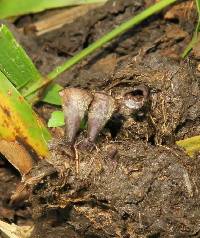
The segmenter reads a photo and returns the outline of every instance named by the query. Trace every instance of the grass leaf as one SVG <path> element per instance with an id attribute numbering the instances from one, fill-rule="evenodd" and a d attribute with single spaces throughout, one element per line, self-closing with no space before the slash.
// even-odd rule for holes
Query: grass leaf
<path id="1" fill-rule="evenodd" d="M 8 17 L 21 15 L 23 14 L 39 12 L 43 11 L 47 9 L 56 8 L 60 7 L 78 5 L 82 4 L 95 3 L 103 3 L 107 0 L 0 0 L 0 19 L 3 19 Z"/>
<path id="2" fill-rule="evenodd" d="M 3 72 L 6 77 L 11 81 L 18 90 L 24 90 L 27 86 L 28 88 L 29 82 L 34 83 L 39 80 L 41 80 L 41 76 L 37 69 L 35 67 L 31 60 L 23 49 L 18 43 L 10 31 L 5 25 L 1 25 L 0 30 L 0 71 Z"/>
<path id="3" fill-rule="evenodd" d="M 4 74 L 0 71 L 0 86 L 1 84 L 0 91 L 0 139 L 8 141 L 17 141 L 22 144 L 27 146 L 31 150 L 40 157 L 44 157 L 48 155 L 48 150 L 47 143 L 51 137 L 49 132 L 38 117 L 31 107 L 12 84 Z"/>
<path id="4" fill-rule="evenodd" d="M 57 105 L 61 105 L 61 98 L 59 94 L 59 91 L 63 88 L 60 85 L 56 84 L 52 84 L 48 86 L 45 90 L 41 99 L 41 101 L 52 104 Z"/>
<path id="5" fill-rule="evenodd" d="M 63 111 L 54 111 L 51 115 L 51 117 L 48 122 L 48 127 L 59 127 L 65 125 L 64 120 L 64 115 Z"/>
<path id="6" fill-rule="evenodd" d="M 192 39 L 185 49 L 181 56 L 183 58 L 185 58 L 192 49 L 196 43 L 197 43 L 199 39 L 200 25 L 200 0 L 196 0 L 196 3 L 198 15 L 198 21 L 197 25 L 195 29 L 195 31 L 193 35 Z"/>
<path id="7" fill-rule="evenodd" d="M 20 45 L 16 41 L 12 34 L 6 26 L 2 25 L 0 28 L 0 86 L 0 152 L 8 159 L 11 164 L 18 169 L 22 176 L 30 171 L 34 163 L 34 157 L 41 158 L 48 156 L 49 153 L 47 144 L 51 137 L 50 133 L 40 120 L 28 102 L 24 98 L 21 93 L 22 93 L 33 83 L 44 80 L 35 67 L 31 60 Z"/>

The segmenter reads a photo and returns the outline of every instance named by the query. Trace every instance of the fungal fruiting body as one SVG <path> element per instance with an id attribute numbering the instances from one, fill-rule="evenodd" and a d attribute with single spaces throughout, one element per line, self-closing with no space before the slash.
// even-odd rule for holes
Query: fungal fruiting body
<path id="1" fill-rule="evenodd" d="M 88 115 L 88 137 L 89 141 L 94 142 L 96 138 L 96 137 L 111 117 L 116 108 L 116 104 L 114 99 L 109 95 L 107 95 L 103 93 L 95 93 L 94 96 Z"/>
<path id="2" fill-rule="evenodd" d="M 74 88 L 65 88 L 60 94 L 62 98 L 62 104 L 65 117 L 65 134 L 67 142 L 72 143 L 74 142 L 77 133 L 80 127 L 81 121 L 82 121 L 84 117 L 93 98 L 91 94 L 85 90 Z"/>
<path id="3" fill-rule="evenodd" d="M 130 116 L 136 113 L 140 113 L 141 115 L 141 111 L 145 109 L 145 108 L 148 104 L 149 100 L 149 90 L 147 86 L 143 85 L 138 85 L 136 86 L 135 86 L 130 90 L 125 93 L 122 96 L 120 100 L 120 113 L 124 115 L 125 116 Z"/>
<path id="4" fill-rule="evenodd" d="M 149 99 L 149 89 L 144 85 L 139 85 L 132 88 L 132 89 L 123 94 L 119 100 L 118 100 L 107 94 L 103 92 L 88 92 L 87 90 L 75 88 L 67 88 L 63 90 L 60 94 L 62 98 L 62 104 L 65 117 L 65 121 L 66 127 L 65 131 L 66 137 L 67 142 L 74 144 L 76 136 L 80 128 L 81 122 L 87 114 L 87 136 L 84 141 L 82 145 L 86 148 L 95 142 L 97 136 L 115 112 L 117 112 L 125 116 L 130 116 L 136 112 L 141 115 L 141 113 L 148 103 Z"/>

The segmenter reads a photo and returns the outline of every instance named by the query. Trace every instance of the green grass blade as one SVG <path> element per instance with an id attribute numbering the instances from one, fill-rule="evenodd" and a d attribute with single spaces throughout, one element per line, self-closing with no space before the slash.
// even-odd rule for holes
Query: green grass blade
<path id="1" fill-rule="evenodd" d="M 63 126 L 65 125 L 64 120 L 64 115 L 63 111 L 55 111 L 53 112 L 52 112 L 51 116 L 48 122 L 48 127 L 58 127 Z"/>
<path id="2" fill-rule="evenodd" d="M 47 9 L 56 8 L 60 7 L 78 5 L 82 4 L 97 3 L 103 3 L 107 0 L 0 0 L 0 19 L 3 19 L 8 17 L 21 15 L 23 14 L 39 12 L 43 11 Z"/>
<path id="3" fill-rule="evenodd" d="M 196 3 L 197 11 L 200 18 L 200 0 L 196 0 Z"/>
<path id="4" fill-rule="evenodd" d="M 17 42 L 12 34 L 9 30 L 4 24 L 0 28 L 0 71 L 4 73 L 4 74 L 14 85 L 19 90 L 27 85 L 28 87 L 28 82 L 31 81 L 32 83 L 41 80 L 41 76 L 37 69 L 35 67 L 31 60 L 23 49 Z"/>
<path id="5" fill-rule="evenodd" d="M 60 106 L 61 104 L 61 98 L 59 94 L 59 91 L 64 88 L 57 84 L 52 84 L 48 86 L 45 90 L 42 96 L 41 101 L 52 104 Z"/>
<path id="6" fill-rule="evenodd" d="M 185 49 L 181 56 L 183 58 L 185 58 L 192 49 L 196 43 L 197 43 L 199 39 L 200 25 L 200 0 L 196 0 L 196 4 L 198 15 L 198 20 L 197 27 L 196 25 L 195 31 L 193 35 L 192 39 Z"/>
<path id="7" fill-rule="evenodd" d="M 39 157 L 44 157 L 48 154 L 48 150 L 47 143 L 51 136 L 50 134 L 31 107 L 12 84 L 4 74 L 0 71 L 0 86 L 1 84 L 0 91 L 0 139 L 8 141 L 21 141 L 34 151 Z"/>

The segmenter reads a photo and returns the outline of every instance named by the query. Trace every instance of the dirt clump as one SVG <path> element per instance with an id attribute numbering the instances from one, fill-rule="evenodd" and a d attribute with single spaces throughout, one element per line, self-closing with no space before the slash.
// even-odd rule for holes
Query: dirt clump
<path id="1" fill-rule="evenodd" d="M 48 177 L 36 186 L 31 199 L 36 226 L 33 237 L 35 238 L 48 231 L 52 235 L 60 231 L 60 237 L 68 232 L 75 232 L 75 237 L 188 237 L 198 235 L 198 230 L 200 217 L 198 209 L 199 205 L 199 194 L 198 157 L 192 160 L 173 144 L 180 126 L 188 120 L 196 120 L 199 116 L 198 106 L 199 102 L 199 96 L 195 97 L 191 94 L 191 88 L 198 96 L 200 92 L 198 81 L 192 73 L 192 66 L 188 61 L 180 63 L 174 60 L 160 57 L 154 53 L 136 58 L 124 57 L 117 63 L 114 72 L 110 77 L 110 81 L 104 85 L 104 92 L 109 93 L 115 98 L 121 95 L 138 85 L 146 85 L 150 90 L 148 110 L 143 111 L 142 117 L 138 118 L 131 114 L 122 121 L 122 125 L 113 139 L 112 126 L 120 116 L 115 114 L 96 141 L 96 149 L 90 150 L 80 150 L 79 146 L 85 137 L 85 131 L 81 132 L 76 139 L 74 156 L 71 156 L 72 148 L 65 142 L 65 138 L 51 142 L 52 163 L 59 173 Z M 62 176 L 61 180 L 56 176 Z"/>
<path id="2" fill-rule="evenodd" d="M 75 160 L 66 158 L 62 155 L 62 162 L 66 168 L 65 175 L 62 180 L 58 179 L 56 175 L 47 178 L 36 186 L 31 200 L 34 208 L 34 217 L 36 220 L 36 225 L 33 237 L 42 237 L 47 231 L 50 237 L 55 237 L 53 234 L 57 233 L 61 237 L 68 234 L 68 229 L 76 233 L 76 237 L 171 237 L 189 237 L 198 234 L 199 226 L 200 214 L 198 209 L 199 205 L 199 178 L 198 173 L 199 167 L 199 163 L 198 159 L 192 160 L 177 150 L 170 148 L 159 146 L 152 146 L 131 139 L 121 142 L 115 142 L 108 144 L 102 143 L 98 150 L 91 153 L 83 152 L 79 152 L 79 157 L 78 174 Z M 54 143 L 54 155 L 56 150 L 58 154 L 63 154 L 63 143 Z M 110 156 L 113 150 L 117 150 L 114 156 Z"/>

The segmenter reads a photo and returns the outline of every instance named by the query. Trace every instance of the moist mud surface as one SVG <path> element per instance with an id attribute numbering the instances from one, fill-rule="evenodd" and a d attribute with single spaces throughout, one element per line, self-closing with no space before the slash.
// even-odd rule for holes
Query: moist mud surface
<path id="1" fill-rule="evenodd" d="M 54 138 L 50 145 L 51 156 L 50 163 L 39 164 L 40 170 L 46 170 L 53 167 L 55 172 L 45 177 L 33 186 L 31 195 L 27 201 L 19 205 L 10 205 L 9 200 L 10 196 L 20 179 L 17 173 L 12 170 L 5 160 L 0 164 L 0 173 L 4 174 L 0 189 L 0 215 L 3 220 L 20 224 L 35 225 L 32 238 L 49 237 L 105 238 L 116 237 L 130 238 L 139 237 L 200 237 L 200 157 L 197 153 L 192 159 L 181 149 L 176 145 L 175 141 L 200 134 L 200 104 L 199 45 L 195 47 L 187 59 L 183 60 L 179 57 L 189 41 L 195 26 L 196 13 L 191 1 L 180 1 L 178 4 L 149 19 L 110 43 L 105 47 L 60 76 L 57 80 L 63 87 L 74 87 L 86 90 L 90 92 L 102 92 L 115 98 L 125 95 L 136 87 L 148 88 L 148 103 L 139 111 L 130 114 L 123 110 L 115 113 L 97 137 L 94 147 L 81 149 L 81 144 L 86 136 L 86 130 L 82 130 L 77 136 L 74 147 L 69 146 L 64 135 L 64 128 L 52 129 Z M 104 34 L 154 2 L 150 0 L 125 1 L 119 0 L 109 2 L 102 7 L 92 10 L 72 23 L 39 37 L 18 33 L 17 24 L 12 27 L 18 38 L 42 73 L 45 74 Z M 58 108 L 48 105 L 38 104 L 35 109 L 47 121 L 50 116 L 50 112 Z M 141 89 L 132 97 L 141 97 Z"/>

